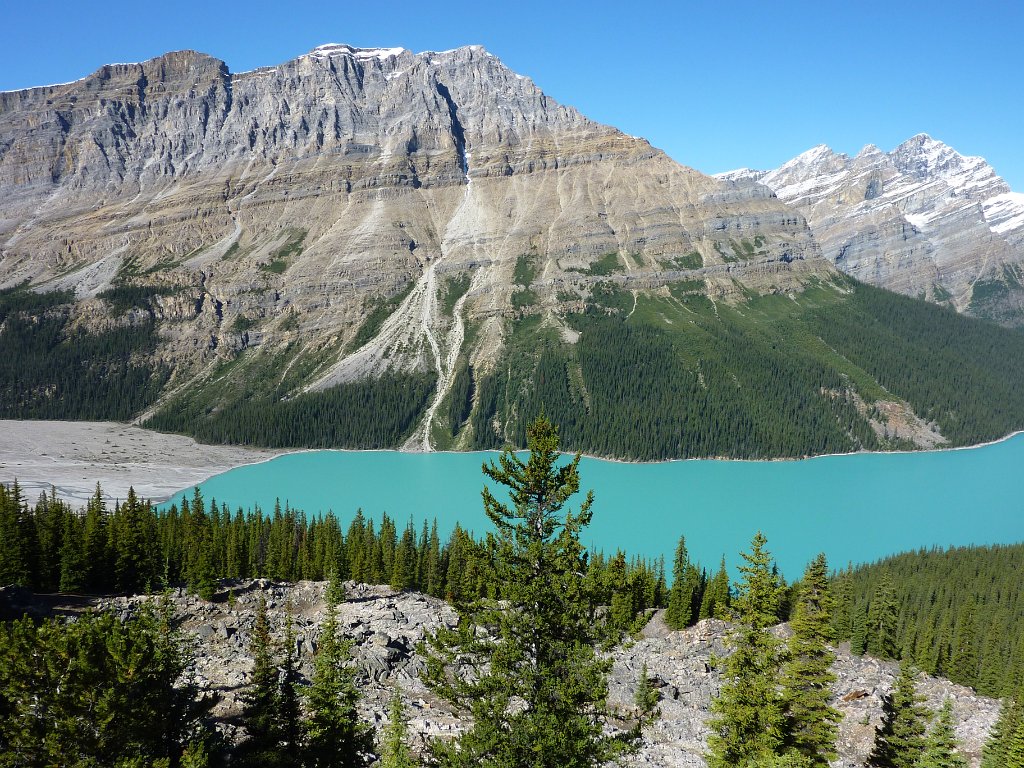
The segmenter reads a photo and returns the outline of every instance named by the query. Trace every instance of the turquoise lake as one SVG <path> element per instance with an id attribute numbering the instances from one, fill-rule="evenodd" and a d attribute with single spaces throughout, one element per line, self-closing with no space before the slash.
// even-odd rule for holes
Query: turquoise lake
<path id="1" fill-rule="evenodd" d="M 670 565 L 679 534 L 685 534 L 691 557 L 713 571 L 723 554 L 733 567 L 757 530 L 763 531 L 782 572 L 795 579 L 814 555 L 823 550 L 834 567 L 874 560 L 885 555 L 923 547 L 1024 541 L 1024 434 L 1002 442 L 968 450 L 834 456 L 797 461 L 751 462 L 704 460 L 635 465 L 585 458 L 580 462 L 581 488 L 595 490 L 594 519 L 583 540 L 592 548 L 665 558 Z M 265 463 L 243 466 L 212 478 L 200 486 L 204 498 L 236 508 L 272 510 L 276 499 L 311 514 L 333 510 L 345 528 L 358 508 L 377 520 L 384 511 L 402 526 L 411 516 L 418 531 L 424 519 L 437 519 L 443 536 L 457 523 L 479 535 L 490 528 L 480 500 L 482 462 L 498 454 L 314 451 L 285 455 Z M 168 502 L 193 493 L 189 488 Z"/>

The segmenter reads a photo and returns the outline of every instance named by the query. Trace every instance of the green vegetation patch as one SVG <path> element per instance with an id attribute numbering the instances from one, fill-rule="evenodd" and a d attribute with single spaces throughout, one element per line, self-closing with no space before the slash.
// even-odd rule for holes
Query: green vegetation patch
<path id="1" fill-rule="evenodd" d="M 457 276 L 448 277 L 444 280 L 441 297 L 441 309 L 444 315 L 448 317 L 452 317 L 454 313 L 454 309 L 456 304 L 461 297 L 467 293 L 471 283 L 471 276 L 467 273 L 462 273 Z"/>
<path id="2" fill-rule="evenodd" d="M 832 621 L 839 641 L 849 640 L 855 653 L 872 652 L 885 657 L 894 649 L 909 652 L 916 667 L 929 674 L 946 677 L 959 684 L 975 688 L 983 696 L 1001 697 L 1016 694 L 1024 680 L 1024 645 L 1015 640 L 1024 636 L 1024 592 L 1020 588 L 1019 575 L 1024 567 L 1024 544 L 924 550 L 896 555 L 874 563 L 842 571 L 833 579 L 832 588 L 836 603 Z"/>
<path id="3" fill-rule="evenodd" d="M 256 325 L 256 320 L 247 316 L 239 314 L 235 318 L 231 326 L 231 330 L 237 333 L 244 333 Z"/>
<path id="4" fill-rule="evenodd" d="M 414 281 L 409 281 L 395 294 L 387 298 L 381 299 L 375 304 L 371 308 L 352 341 L 347 348 L 353 350 L 358 349 L 375 337 L 384 323 L 397 309 L 410 293 L 415 285 Z"/>
<path id="5" fill-rule="evenodd" d="M 284 244 L 274 251 L 269 262 L 259 265 L 260 270 L 279 275 L 284 273 L 290 265 L 292 259 L 302 253 L 303 244 L 307 234 L 307 230 L 290 230 Z"/>
<path id="6" fill-rule="evenodd" d="M 704 265 L 703 258 L 696 249 L 684 255 L 667 258 L 665 263 L 677 269 L 688 270 L 699 269 Z"/>
<path id="7" fill-rule="evenodd" d="M 173 295 L 182 291 L 181 288 L 171 286 L 115 284 L 110 288 L 98 293 L 97 297 L 105 301 L 114 315 L 121 315 L 132 309 L 152 310 L 152 301 L 155 297 Z"/>
<path id="8" fill-rule="evenodd" d="M 150 316 L 142 322 L 98 333 L 70 328 L 73 293 L 69 291 L 37 294 L 22 287 L 0 291 L 0 346 L 5 352 L 0 358 L 0 418 L 128 420 L 155 401 L 170 375 L 169 367 L 149 361 L 158 341 L 154 321 Z"/>
<path id="9" fill-rule="evenodd" d="M 610 252 L 603 255 L 589 266 L 585 273 L 592 276 L 606 276 L 623 271 L 623 264 L 621 259 L 617 253 Z"/>
<path id="10" fill-rule="evenodd" d="M 520 286 L 529 287 L 533 282 L 536 276 L 536 265 L 537 257 L 533 254 L 524 254 L 517 257 L 513 275 L 513 283 Z"/>
<path id="11" fill-rule="evenodd" d="M 532 289 L 527 288 L 513 293 L 510 300 L 513 307 L 517 309 L 522 309 L 537 304 L 538 300 L 538 294 Z"/>
<path id="12" fill-rule="evenodd" d="M 942 433 L 954 446 L 992 439 L 1024 426 L 1024 335 L 839 277 L 836 282 L 811 282 L 800 294 L 756 296 L 738 304 L 713 301 L 705 295 L 678 287 L 667 297 L 639 293 L 634 309 L 632 295 L 611 283 L 599 283 L 584 313 L 566 318 L 581 335 L 575 345 L 541 333 L 543 326 L 533 325 L 530 355 L 511 347 L 493 375 L 480 381 L 478 406 L 473 415 L 475 448 L 495 447 L 507 439 L 523 446 L 528 415 L 543 411 L 559 424 L 567 449 L 644 460 L 687 456 L 780 457 L 896 447 L 877 438 L 862 410 L 878 400 L 906 400 L 921 417 L 937 422 Z M 526 325 L 513 338 L 530 337 Z"/>

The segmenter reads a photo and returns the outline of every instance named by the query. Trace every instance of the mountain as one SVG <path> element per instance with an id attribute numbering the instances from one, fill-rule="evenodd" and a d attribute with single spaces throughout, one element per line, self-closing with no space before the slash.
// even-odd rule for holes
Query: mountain
<path id="1" fill-rule="evenodd" d="M 870 144 L 852 159 L 821 144 L 772 171 L 741 170 L 720 175 L 731 180 L 761 182 L 806 217 L 826 258 L 857 279 L 910 295 L 949 305 L 960 311 L 1014 325 L 1024 323 L 1024 288 L 1024 194 L 1013 192 L 982 157 L 964 157 L 948 146 L 924 134 L 918 134 L 887 154 Z"/>
<path id="2" fill-rule="evenodd" d="M 561 425 L 566 447 L 630 459 L 717 455 L 767 457 L 985 441 L 1024 426 L 1024 394 L 1017 391 L 1024 359 L 1021 339 L 871 290 L 844 277 L 822 253 L 800 206 L 788 205 L 763 185 L 708 177 L 676 163 L 651 145 L 561 106 L 479 46 L 420 53 L 332 44 L 273 67 L 234 74 L 218 59 L 186 50 L 138 64 L 111 64 L 76 82 L 0 94 L 0 340 L 9 353 L 0 360 L 0 414 L 9 418 L 117 418 L 214 442 L 321 447 L 485 448 L 524 441 L 525 426 L 542 407 Z"/>

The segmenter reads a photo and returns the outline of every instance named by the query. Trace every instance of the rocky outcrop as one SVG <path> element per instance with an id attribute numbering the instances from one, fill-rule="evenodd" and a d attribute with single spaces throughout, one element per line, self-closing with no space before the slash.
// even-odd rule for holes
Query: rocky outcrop
<path id="1" fill-rule="evenodd" d="M 712 657 L 725 655 L 726 623 L 709 619 L 685 631 L 670 631 L 658 613 L 639 636 L 612 651 L 613 666 L 610 681 L 610 702 L 626 713 L 632 709 L 639 674 L 644 664 L 660 695 L 661 717 L 644 732 L 641 750 L 628 760 L 631 765 L 703 768 L 709 704 L 720 688 L 720 676 L 712 665 Z M 339 607 L 340 630 L 354 641 L 355 662 L 360 670 L 363 716 L 373 723 L 382 723 L 395 685 L 407 701 L 414 744 L 420 749 L 433 737 L 451 737 L 465 726 L 457 713 L 429 692 L 417 676 L 423 667 L 417 648 L 424 638 L 442 625 L 454 626 L 456 612 L 443 601 L 412 593 L 395 593 L 387 588 L 348 583 L 348 601 Z M 291 585 L 252 581 L 236 583 L 211 603 L 178 593 L 172 598 L 186 636 L 194 639 L 196 682 L 221 696 L 215 711 L 230 734 L 234 730 L 232 716 L 240 710 L 239 695 L 245 690 L 251 665 L 247 648 L 260 595 L 265 596 L 276 638 L 283 639 L 286 617 L 291 614 L 303 674 L 309 675 L 324 613 L 323 583 L 301 582 Z M 838 767 L 863 766 L 880 719 L 882 696 L 892 688 L 898 671 L 896 663 L 854 656 L 838 648 L 833 703 L 841 713 Z M 949 696 L 953 699 L 957 733 L 963 753 L 977 767 L 984 742 L 998 714 L 999 703 L 946 681 L 921 675 L 917 687 L 934 710 Z M 146 597 L 112 600 L 112 606 L 123 610 Z"/>
<path id="2" fill-rule="evenodd" d="M 22 282 L 75 290 L 89 319 L 91 297 L 113 284 L 158 284 L 168 289 L 153 301 L 163 340 L 162 358 L 176 364 L 179 383 L 243 348 L 277 351 L 291 344 L 321 363 L 306 384 L 318 388 L 394 369 L 436 370 L 440 377 L 439 400 L 460 354 L 485 367 L 502 346 L 502 317 L 511 311 L 514 266 L 523 255 L 534 263 L 536 303 L 528 311 L 552 314 L 568 288 L 584 296 L 597 277 L 586 273 L 599 258 L 613 253 L 615 278 L 659 283 L 719 270 L 755 289 L 798 288 L 810 273 L 827 270 L 803 218 L 765 189 L 711 178 L 677 164 L 645 141 L 603 126 L 556 102 L 479 46 L 425 53 L 328 45 L 280 65 L 234 74 L 216 58 L 186 50 L 138 64 L 107 65 L 78 82 L 0 94 L 0 287 Z M 348 347 L 362 321 L 382 300 L 403 295 L 390 319 L 361 351 Z M 467 294 L 448 312 L 441 300 L 451 277 L 469 279 Z"/>
<path id="3" fill-rule="evenodd" d="M 824 145 L 813 148 L 773 171 L 742 170 L 721 175 L 733 181 L 764 184 L 807 219 L 824 253 L 837 267 L 859 279 L 910 295 L 952 305 L 956 309 L 1014 324 L 1023 322 L 1024 292 L 1020 285 L 1024 270 L 1024 194 L 1014 193 L 983 158 L 962 156 L 950 147 L 921 133 L 887 154 L 870 144 L 854 157 L 836 153 Z"/>

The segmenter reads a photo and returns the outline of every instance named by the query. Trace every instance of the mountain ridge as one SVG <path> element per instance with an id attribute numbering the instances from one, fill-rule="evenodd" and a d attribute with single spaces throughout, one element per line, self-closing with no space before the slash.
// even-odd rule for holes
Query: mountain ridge
<path id="1" fill-rule="evenodd" d="M 0 313 L 9 313 L 7 334 L 24 333 L 23 360 L 0 371 L 3 413 L 9 417 L 123 418 L 212 440 L 281 446 L 467 448 L 522 441 L 521 429 L 543 390 L 580 450 L 637 459 L 694 455 L 788 456 L 902 444 L 909 432 L 929 445 L 1020 429 L 1014 404 L 999 421 L 978 411 L 966 424 L 952 390 L 924 392 L 907 380 L 894 389 L 877 379 L 893 365 L 858 349 L 855 328 L 880 311 L 895 317 L 917 313 L 857 288 L 826 259 L 800 208 L 785 203 L 765 185 L 711 178 L 678 163 L 647 143 L 561 105 L 478 45 L 437 53 L 329 44 L 280 64 L 234 75 L 215 57 L 184 50 L 137 64 L 107 65 L 75 84 L 0 95 Z M 970 397 L 1002 389 L 981 367 L 1001 365 L 962 348 L 944 376 L 962 367 Z M 928 362 L 917 341 L 885 336 L 878 342 Z M 129 405 L 113 371 L 141 382 L 151 378 Z M 93 391 L 83 400 L 69 371 L 89 366 Z M 96 350 L 93 359 L 70 358 L 69 345 Z M 47 347 L 30 329 L 44 326 L 57 342 Z M 999 337 L 1009 361 L 1016 340 Z M 608 436 L 611 423 L 630 438 Z"/>
<path id="2" fill-rule="evenodd" d="M 771 171 L 742 169 L 717 176 L 743 183 L 756 182 L 770 187 L 780 198 L 805 213 L 826 257 L 847 274 L 877 285 L 952 306 L 959 310 L 1013 325 L 1020 324 L 1023 296 L 1019 285 L 1024 263 L 1024 194 L 1014 192 L 982 157 L 967 156 L 921 132 L 886 153 L 869 143 L 853 158 L 819 144 Z"/>

